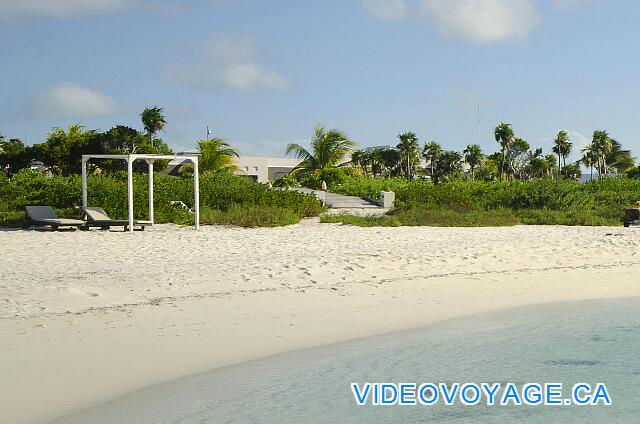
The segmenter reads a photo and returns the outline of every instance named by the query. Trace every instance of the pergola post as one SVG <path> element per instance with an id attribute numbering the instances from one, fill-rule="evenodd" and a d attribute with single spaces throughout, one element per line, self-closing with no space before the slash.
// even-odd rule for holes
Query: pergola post
<path id="1" fill-rule="evenodd" d="M 195 222 L 195 229 L 198 230 L 199 228 L 199 178 L 198 159 L 197 157 L 193 158 L 194 170 L 194 200 Z"/>
<path id="2" fill-rule="evenodd" d="M 128 231 L 133 233 L 134 229 L 133 208 L 133 164 L 134 158 L 130 155 L 128 155 L 127 160 L 128 188 Z"/>
<path id="3" fill-rule="evenodd" d="M 87 164 L 88 158 L 83 157 L 81 162 L 82 170 L 82 207 L 85 208 L 87 207 Z"/>
<path id="4" fill-rule="evenodd" d="M 127 190 L 128 218 L 127 223 L 129 233 L 134 231 L 134 209 L 133 205 L 134 201 L 133 190 L 133 163 L 139 159 L 143 159 L 148 163 L 149 177 L 148 181 L 149 199 L 149 219 L 153 224 L 154 218 L 154 205 L 153 188 L 154 182 L 153 165 L 156 160 L 174 160 L 179 158 L 191 161 L 194 165 L 194 200 L 195 228 L 199 230 L 199 181 L 198 156 L 190 156 L 162 155 L 130 154 L 96 154 L 94 155 L 82 155 L 82 203 L 83 207 L 87 207 L 87 168 L 88 162 L 92 159 L 110 159 L 125 160 L 127 163 Z"/>
<path id="5" fill-rule="evenodd" d="M 148 165 L 148 218 L 153 225 L 154 221 L 154 196 L 153 192 L 154 166 L 154 160 L 148 158 L 146 161 Z"/>

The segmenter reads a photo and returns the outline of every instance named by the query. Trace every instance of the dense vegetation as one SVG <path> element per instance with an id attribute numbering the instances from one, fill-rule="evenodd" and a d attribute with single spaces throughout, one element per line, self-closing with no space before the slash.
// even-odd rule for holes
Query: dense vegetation
<path id="1" fill-rule="evenodd" d="M 268 226 L 285 225 L 297 222 L 300 218 L 319 215 L 321 208 L 319 202 L 313 197 L 290 191 L 272 190 L 247 178 L 226 173 L 201 176 L 200 188 L 201 222 L 206 223 L 216 223 L 246 226 Z M 46 177 L 36 170 L 23 170 L 10 177 L 0 172 L 0 226 L 16 226 L 23 220 L 25 205 L 52 205 L 63 217 L 80 218 L 81 180 L 80 175 Z M 156 174 L 154 178 L 155 187 L 154 194 L 155 221 L 159 223 L 171 222 L 189 225 L 194 218 L 184 207 L 171 205 L 171 201 L 179 201 L 191 208 L 193 204 L 193 183 L 191 177 L 179 178 Z M 102 207 L 113 219 L 127 219 L 127 180 L 124 172 L 110 175 L 91 175 L 88 179 L 88 205 Z M 147 178 L 146 174 L 135 174 L 134 179 L 134 211 L 136 219 L 146 219 L 148 207 Z"/>
<path id="2" fill-rule="evenodd" d="M 348 222 L 360 225 L 475 225 L 550 224 L 585 225 L 618 224 L 624 209 L 640 199 L 640 168 L 635 168 L 635 158 L 604 130 L 594 130 L 592 142 L 580 152 L 582 157 L 574 163 L 566 163 L 574 147 L 567 131 L 558 131 L 552 151 L 544 155 L 541 148 L 532 149 L 527 141 L 517 136 L 509 123 L 499 123 L 492 135 L 500 150 L 487 156 L 477 144 L 470 144 L 461 153 L 444 149 L 434 140 L 421 145 L 415 132 L 399 133 L 397 145 L 353 151 L 356 143 L 339 130 L 316 126 L 308 150 L 299 144 L 289 144 L 285 152 L 300 159 L 300 166 L 274 184 L 280 187 L 300 186 L 377 199 L 381 191 L 395 191 L 397 209 L 383 218 L 325 217 L 324 222 Z M 79 125 L 53 129 L 42 143 L 26 146 L 18 139 L 5 140 L 0 134 L 0 224 L 16 224 L 22 217 L 24 205 L 49 203 L 69 217 L 79 216 L 80 182 L 80 155 L 91 153 L 172 153 L 166 144 L 155 135 L 168 124 L 160 107 L 144 108 L 140 116 L 145 132 L 119 125 L 105 132 L 87 130 Z M 318 215 L 321 209 L 316 199 L 297 193 L 278 190 L 232 175 L 238 153 L 226 142 L 217 137 L 197 142 L 201 155 L 201 222 L 256 226 L 286 225 L 297 222 L 301 217 Z M 126 178 L 121 161 L 98 161 L 89 168 L 89 204 L 103 206 L 115 219 L 126 216 Z M 156 222 L 189 223 L 193 218 L 184 208 L 171 206 L 171 201 L 179 201 L 191 207 L 193 192 L 191 179 L 157 175 L 155 184 Z M 135 218 L 147 218 L 146 174 L 135 174 Z M 34 171 L 21 170 L 33 159 L 41 160 L 52 177 L 48 178 Z M 578 182 L 582 166 L 598 173 L 598 179 L 585 184 Z M 626 174 L 631 178 L 602 178 L 611 173 Z M 185 165 L 179 170 L 188 176 L 190 169 Z M 143 162 L 137 171 L 146 171 Z M 162 170 L 162 163 L 157 163 L 156 170 Z"/>
<path id="3" fill-rule="evenodd" d="M 494 181 L 499 180 L 526 180 L 553 177 L 557 179 L 580 179 L 581 167 L 587 168 L 593 176 L 594 171 L 600 176 L 611 174 L 623 174 L 635 169 L 635 160 L 629 150 L 624 149 L 620 143 L 603 130 L 594 131 L 591 143 L 579 152 L 582 156 L 574 163 L 567 163 L 567 158 L 575 149 L 568 132 L 561 130 L 556 134 L 552 151 L 544 154 L 542 148 L 534 148 L 524 139 L 516 136 L 511 124 L 501 123 L 495 128 L 493 137 L 501 150 L 486 155 L 478 144 L 468 144 L 461 153 L 453 150 L 447 150 L 434 141 L 425 142 L 421 152 L 417 136 L 410 132 L 398 134 L 399 143 L 394 147 L 379 147 L 353 151 L 349 165 L 359 169 L 366 175 L 386 177 L 404 177 L 410 181 L 420 177 L 427 178 L 436 183 L 464 178 L 472 180 Z M 420 161 L 424 157 L 424 166 Z"/>
<path id="4" fill-rule="evenodd" d="M 305 174 L 283 177 L 277 184 L 288 186 L 300 185 L 316 189 L 325 186 L 331 191 L 343 194 L 378 199 L 381 191 L 393 191 L 396 195 L 396 208 L 384 217 L 324 216 L 322 222 L 340 222 L 365 226 L 429 225 L 452 226 L 512 225 L 517 224 L 619 225 L 625 207 L 631 207 L 640 197 L 640 181 L 628 178 L 610 178 L 611 174 L 637 177 L 640 173 L 630 152 L 603 130 L 594 130 L 592 142 L 580 152 L 582 156 L 576 162 L 566 163 L 574 147 L 567 131 L 561 130 L 555 136 L 552 151 L 544 155 L 542 149 L 531 147 L 527 141 L 517 136 L 511 124 L 501 123 L 494 128 L 493 137 L 501 150 L 486 156 L 478 144 L 470 144 L 461 153 L 444 149 L 435 141 L 427 141 L 422 148 L 415 133 L 405 132 L 398 135 L 398 144 L 352 151 L 350 161 L 346 161 L 346 154 L 337 143 L 320 146 L 312 142 L 312 151 L 303 150 L 307 164 Z M 581 166 L 597 173 L 597 179 L 585 184 L 581 182 Z M 334 158 L 329 164 L 316 159 L 324 157 Z M 347 137 L 336 130 L 341 141 Z"/>
<path id="5" fill-rule="evenodd" d="M 52 205 L 63 217 L 80 218 L 81 180 L 81 158 L 83 154 L 129 154 L 133 153 L 168 154 L 173 153 L 156 134 L 168 124 L 161 107 L 147 107 L 140 114 L 145 133 L 119 124 L 107 131 L 88 130 L 77 124 L 71 125 L 66 129 L 54 128 L 43 142 L 28 146 L 18 139 L 5 139 L 0 133 L 0 226 L 17 226 L 23 220 L 25 205 Z M 246 178 L 232 175 L 236 168 L 234 160 L 239 154 L 221 138 L 208 138 L 197 142 L 200 158 L 200 223 L 246 226 L 278 226 L 296 223 L 303 217 L 318 215 L 322 208 L 316 198 L 298 193 L 271 189 Z M 88 164 L 88 204 L 102 207 L 113 219 L 124 219 L 127 215 L 126 163 L 122 161 L 94 160 Z M 187 210 L 192 207 L 193 197 L 192 169 L 188 164 L 180 167 L 178 172 L 183 174 L 184 178 L 156 174 L 154 198 L 155 221 L 159 223 L 171 222 L 185 224 L 193 223 L 193 215 Z M 136 219 L 147 219 L 148 202 L 146 164 L 141 161 L 134 164 L 134 211 Z M 41 161 L 45 169 L 44 173 L 26 168 L 32 160 Z M 155 169 L 159 172 L 166 166 L 166 162 L 156 160 Z"/>
<path id="6" fill-rule="evenodd" d="M 345 177 L 340 184 L 336 184 L 332 189 L 344 194 L 377 198 L 382 189 L 396 192 L 396 210 L 390 214 L 401 225 L 510 225 L 519 223 L 528 224 L 597 225 L 619 225 L 625 208 L 633 206 L 640 198 L 640 180 L 622 177 L 616 178 L 612 177 L 583 183 L 571 180 L 538 179 L 529 181 L 514 181 L 494 182 L 459 180 L 438 184 L 422 181 L 409 182 L 402 178 L 385 179 L 366 177 Z M 392 225 L 388 219 L 373 218 L 359 219 L 348 218 L 353 224 L 372 225 L 377 222 L 382 225 Z M 324 220 L 343 222 L 345 218 L 332 217 Z"/>

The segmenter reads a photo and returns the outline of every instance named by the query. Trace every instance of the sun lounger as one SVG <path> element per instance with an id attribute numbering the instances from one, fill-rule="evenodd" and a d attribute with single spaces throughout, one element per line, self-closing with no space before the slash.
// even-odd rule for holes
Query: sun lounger
<path id="1" fill-rule="evenodd" d="M 54 231 L 61 227 L 75 227 L 80 228 L 84 226 L 84 221 L 72 219 L 65 219 L 59 218 L 51 206 L 26 206 L 27 217 L 22 226 L 25 230 L 34 225 L 39 226 L 50 226 Z"/>
<path id="2" fill-rule="evenodd" d="M 87 218 L 86 223 L 86 227 L 98 227 L 106 230 L 113 226 L 117 227 L 120 226 L 124 227 L 124 231 L 128 230 L 129 223 L 128 220 L 112 220 L 103 209 L 98 207 L 82 207 L 83 210 Z M 145 226 L 151 226 L 153 222 L 147 221 L 134 221 L 134 227 L 138 226 L 142 230 L 144 230 Z"/>

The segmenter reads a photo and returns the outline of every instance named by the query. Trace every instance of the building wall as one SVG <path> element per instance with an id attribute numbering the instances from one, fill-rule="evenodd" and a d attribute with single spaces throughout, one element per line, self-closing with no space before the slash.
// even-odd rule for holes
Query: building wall
<path id="1" fill-rule="evenodd" d="M 287 158 L 254 157 L 252 156 L 241 156 L 235 160 L 235 164 L 240 168 L 235 174 L 249 176 L 260 182 L 265 183 L 276 179 L 292 171 L 299 164 L 299 160 Z M 168 172 L 171 175 L 178 175 L 178 168 L 184 161 L 177 159 L 169 163 Z M 178 153 L 178 155 L 187 153 L 192 154 L 189 152 Z"/>
<path id="2" fill-rule="evenodd" d="M 285 158 L 254 157 L 248 156 L 242 156 L 234 161 L 240 169 L 235 173 L 241 175 L 246 175 L 254 177 L 259 182 L 265 182 L 272 181 L 278 178 L 282 175 L 291 171 L 298 165 L 299 160 L 295 159 Z"/>

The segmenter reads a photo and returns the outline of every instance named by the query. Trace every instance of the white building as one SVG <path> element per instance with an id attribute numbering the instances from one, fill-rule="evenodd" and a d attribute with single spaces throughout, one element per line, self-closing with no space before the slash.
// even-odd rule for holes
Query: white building
<path id="1" fill-rule="evenodd" d="M 252 156 L 241 156 L 234 161 L 239 168 L 236 174 L 249 176 L 262 183 L 269 181 L 273 181 L 281 177 L 290 173 L 301 162 L 298 159 L 286 158 L 256 157 Z"/>
<path id="2" fill-rule="evenodd" d="M 274 181 L 282 176 L 290 173 L 301 162 L 298 159 L 286 158 L 256 157 L 252 156 L 242 156 L 235 159 L 235 165 L 239 168 L 235 173 L 239 175 L 245 175 L 254 179 L 258 182 L 265 183 L 269 181 Z M 168 168 L 169 175 L 178 175 L 180 166 L 184 162 L 179 159 L 170 162 Z M 176 155 L 197 154 L 190 152 L 181 152 Z"/>

